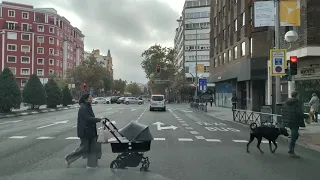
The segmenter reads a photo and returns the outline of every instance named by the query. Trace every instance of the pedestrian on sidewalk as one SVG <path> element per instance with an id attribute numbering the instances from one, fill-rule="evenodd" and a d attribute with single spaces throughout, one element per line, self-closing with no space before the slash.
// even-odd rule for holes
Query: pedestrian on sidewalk
<path id="1" fill-rule="evenodd" d="M 211 108 L 213 104 L 213 100 L 214 100 L 212 96 L 211 96 L 209 100 L 210 102 L 210 103 Z"/>
<path id="2" fill-rule="evenodd" d="M 233 109 L 236 109 L 236 104 L 237 106 L 238 99 L 235 93 L 234 94 L 232 98 L 231 97 L 232 105 Z"/>
<path id="3" fill-rule="evenodd" d="M 310 111 L 312 114 L 312 119 L 314 122 L 318 122 L 318 115 L 319 103 L 319 99 L 316 93 L 314 93 L 313 92 L 312 97 L 309 103 L 310 109 L 309 113 Z"/>
<path id="4" fill-rule="evenodd" d="M 67 167 L 69 167 L 71 163 L 75 161 L 81 157 L 87 157 L 87 168 L 94 168 L 98 166 L 98 159 L 100 155 L 101 152 L 98 152 L 98 148 L 97 137 L 98 137 L 96 123 L 100 122 L 103 119 L 99 118 L 95 118 L 95 116 L 93 112 L 91 104 L 92 104 L 92 96 L 89 94 L 84 94 L 79 101 L 80 107 L 78 112 L 77 127 L 77 134 L 80 139 L 80 146 L 71 153 L 66 156 L 65 159 Z"/>
<path id="5" fill-rule="evenodd" d="M 282 120 L 283 126 L 290 128 L 291 132 L 291 138 L 288 152 L 290 156 L 291 157 L 298 158 L 301 156 L 298 156 L 295 152 L 295 146 L 299 136 L 299 127 L 305 127 L 305 124 L 304 119 L 307 118 L 303 111 L 302 103 L 303 102 L 299 100 L 299 92 L 295 91 L 291 93 L 292 98 L 288 98 L 284 103 L 282 107 Z"/>

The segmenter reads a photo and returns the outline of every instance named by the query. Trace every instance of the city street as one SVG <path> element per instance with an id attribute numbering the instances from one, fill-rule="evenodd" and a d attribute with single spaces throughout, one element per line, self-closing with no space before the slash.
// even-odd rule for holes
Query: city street
<path id="1" fill-rule="evenodd" d="M 210 180 L 214 179 L 225 180 L 263 180 L 276 179 L 291 180 L 310 179 L 318 174 L 320 165 L 320 153 L 298 146 L 296 152 L 303 158 L 297 159 L 289 158 L 288 153 L 287 143 L 279 138 L 278 142 L 279 148 L 275 154 L 271 154 L 266 140 L 261 146 L 265 154 L 260 154 L 256 147 L 256 139 L 250 146 L 250 154 L 246 153 L 245 148 L 250 132 L 248 127 L 228 121 L 224 121 L 196 112 L 188 108 L 186 104 L 179 104 L 167 105 L 167 112 L 155 111 L 150 112 L 148 104 L 140 105 L 118 105 L 100 104 L 93 107 L 96 117 L 104 116 L 116 122 L 116 127 L 121 128 L 133 120 L 149 126 L 154 138 L 150 151 L 145 154 L 150 160 L 150 172 L 139 172 L 140 166 L 126 170 L 162 177 L 172 180 Z M 76 134 L 76 128 L 77 108 L 64 111 L 45 113 L 4 119 L 0 119 L 0 179 L 5 179 L 5 176 L 20 175 L 31 172 L 37 172 L 34 179 L 76 179 L 78 172 L 87 173 L 86 162 L 82 159 L 73 163 L 69 169 L 65 167 L 64 160 L 65 155 L 71 152 L 80 144 Z M 113 154 L 109 144 L 103 144 L 103 156 L 99 162 L 100 168 L 96 172 L 103 179 L 108 179 L 112 174 L 109 169 L 110 164 L 117 154 Z M 55 174 L 51 174 L 45 178 L 46 171 L 57 170 Z M 89 173 L 94 173 L 94 170 Z"/>

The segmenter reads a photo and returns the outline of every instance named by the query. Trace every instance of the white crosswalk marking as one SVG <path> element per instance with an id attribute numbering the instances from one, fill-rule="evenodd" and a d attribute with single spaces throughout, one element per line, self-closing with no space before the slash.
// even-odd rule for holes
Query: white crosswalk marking
<path id="1" fill-rule="evenodd" d="M 27 137 L 28 136 L 12 136 L 8 138 L 12 139 L 23 139 Z"/>
<path id="2" fill-rule="evenodd" d="M 182 126 L 190 126 L 187 124 L 182 124 Z"/>
<path id="3" fill-rule="evenodd" d="M 194 129 L 191 127 L 185 127 L 186 129 L 190 130 Z"/>
<path id="4" fill-rule="evenodd" d="M 154 138 L 154 140 L 157 140 L 162 141 L 166 139 L 164 138 Z"/>
<path id="5" fill-rule="evenodd" d="M 67 137 L 66 139 L 74 140 L 75 139 L 79 139 L 79 137 Z"/>
<path id="6" fill-rule="evenodd" d="M 233 140 L 233 142 L 242 143 L 247 143 L 249 141 L 245 140 Z"/>
<path id="7" fill-rule="evenodd" d="M 198 139 L 206 139 L 202 136 L 195 136 L 197 140 Z"/>
<path id="8" fill-rule="evenodd" d="M 179 141 L 193 141 L 193 139 L 189 138 L 178 138 Z"/>
<path id="9" fill-rule="evenodd" d="M 217 139 L 206 139 L 207 142 L 221 142 L 221 140 Z"/>
<path id="10" fill-rule="evenodd" d="M 43 136 L 41 137 L 36 138 L 40 140 L 52 139 L 55 137 L 51 137 Z"/>
<path id="11" fill-rule="evenodd" d="M 190 131 L 191 134 L 200 134 L 196 131 Z"/>

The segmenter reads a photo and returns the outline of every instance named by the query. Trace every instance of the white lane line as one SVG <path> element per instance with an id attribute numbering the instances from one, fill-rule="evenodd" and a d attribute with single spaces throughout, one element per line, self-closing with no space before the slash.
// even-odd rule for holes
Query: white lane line
<path id="1" fill-rule="evenodd" d="M 23 139 L 27 137 L 28 136 L 12 136 L 8 138 L 12 139 Z"/>
<path id="2" fill-rule="evenodd" d="M 15 123 L 23 121 L 24 120 L 18 120 L 14 121 L 7 121 L 0 123 L 0 125 L 11 123 Z"/>
<path id="3" fill-rule="evenodd" d="M 108 108 L 107 110 L 112 110 L 112 108 Z"/>
<path id="4" fill-rule="evenodd" d="M 137 109 L 131 109 L 131 111 L 135 111 Z"/>
<path id="5" fill-rule="evenodd" d="M 164 138 L 154 138 L 154 140 L 158 140 L 161 141 L 166 139 Z"/>
<path id="6" fill-rule="evenodd" d="M 178 118 L 177 119 L 178 121 L 182 121 L 184 119 Z"/>
<path id="7" fill-rule="evenodd" d="M 79 137 L 67 137 L 66 139 L 74 140 L 75 139 L 79 139 Z"/>
<path id="8" fill-rule="evenodd" d="M 202 136 L 195 136 L 197 140 L 198 139 L 206 139 Z"/>
<path id="9" fill-rule="evenodd" d="M 185 123 L 185 121 L 178 121 L 181 123 Z"/>
<path id="10" fill-rule="evenodd" d="M 40 112 L 35 112 L 37 111 L 33 112 L 31 113 L 33 114 L 38 114 Z"/>
<path id="11" fill-rule="evenodd" d="M 182 124 L 182 126 L 190 126 L 187 124 Z"/>
<path id="12" fill-rule="evenodd" d="M 191 134 L 200 134 L 196 131 L 190 131 Z"/>
<path id="13" fill-rule="evenodd" d="M 78 126 L 74 126 L 71 128 L 76 128 Z"/>
<path id="14" fill-rule="evenodd" d="M 145 112 L 148 108 L 146 108 L 137 119 L 136 121 L 138 122 L 144 114 Z"/>
<path id="15" fill-rule="evenodd" d="M 43 137 L 41 137 L 36 138 L 40 140 L 53 139 L 54 137 L 43 136 L 41 136 Z"/>
<path id="16" fill-rule="evenodd" d="M 245 140 L 233 140 L 233 142 L 242 143 L 247 143 L 249 141 Z"/>
<path id="17" fill-rule="evenodd" d="M 47 127 L 49 127 L 57 124 L 54 123 L 52 124 L 51 124 L 39 127 L 36 129 L 41 129 Z"/>
<path id="18" fill-rule="evenodd" d="M 174 117 L 177 119 L 182 119 L 180 117 L 176 116 Z"/>
<path id="19" fill-rule="evenodd" d="M 28 113 L 20 113 L 20 115 L 28 115 Z"/>
<path id="20" fill-rule="evenodd" d="M 218 139 L 204 139 L 208 142 L 222 142 Z"/>
<path id="21" fill-rule="evenodd" d="M 185 127 L 186 129 L 190 130 L 194 129 L 191 127 Z"/>
<path id="22" fill-rule="evenodd" d="M 178 138 L 179 141 L 193 141 L 193 139 L 189 138 Z"/>

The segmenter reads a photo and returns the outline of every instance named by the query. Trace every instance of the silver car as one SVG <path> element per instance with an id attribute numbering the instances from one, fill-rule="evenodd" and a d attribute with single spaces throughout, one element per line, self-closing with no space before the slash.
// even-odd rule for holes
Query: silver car
<path id="1" fill-rule="evenodd" d="M 143 100 L 139 100 L 138 98 L 134 97 L 126 97 L 124 101 L 124 104 L 128 105 L 131 104 L 139 104 L 139 105 L 143 104 Z"/>
<path id="2" fill-rule="evenodd" d="M 107 102 L 105 98 L 101 97 L 96 97 L 98 98 L 94 98 L 92 103 L 95 104 L 106 104 L 106 102 Z"/>

